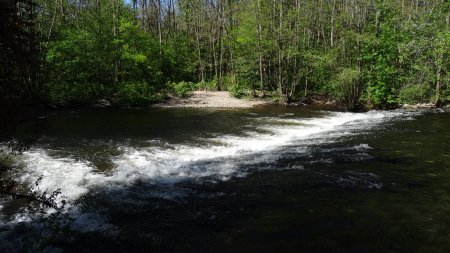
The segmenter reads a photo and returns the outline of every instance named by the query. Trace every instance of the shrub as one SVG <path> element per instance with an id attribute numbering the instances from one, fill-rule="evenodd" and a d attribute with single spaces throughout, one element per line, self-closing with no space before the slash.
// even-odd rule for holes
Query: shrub
<path id="1" fill-rule="evenodd" d="M 430 97 L 432 96 L 432 89 L 431 89 L 425 85 L 415 85 L 411 86 L 408 86 L 401 89 L 399 95 L 399 100 L 404 103 L 428 102 Z"/>
<path id="2" fill-rule="evenodd" d="M 151 87 L 144 81 L 128 81 L 120 83 L 118 89 L 120 102 L 125 104 L 132 105 L 144 105 L 149 104 L 157 100 L 157 96 Z"/>
<path id="3" fill-rule="evenodd" d="M 248 95 L 248 91 L 246 87 L 247 87 L 244 83 L 240 82 L 236 82 L 234 85 L 229 88 L 231 95 L 237 98 L 241 98 Z"/>
<path id="4" fill-rule="evenodd" d="M 197 85 L 191 82 L 188 82 L 183 81 L 176 83 L 177 82 L 172 82 L 168 85 L 170 90 L 175 93 L 175 95 L 179 96 L 180 97 L 185 97 L 189 96 L 192 92 L 193 91 L 197 89 Z"/>
<path id="5" fill-rule="evenodd" d="M 232 73 L 227 75 L 226 75 L 223 77 L 222 90 L 231 91 L 231 89 L 237 84 L 236 75 Z"/>
<path id="6" fill-rule="evenodd" d="M 359 104 L 359 102 L 361 95 L 362 88 L 360 83 L 361 73 L 358 69 L 349 68 L 345 68 L 339 73 L 338 73 L 333 83 L 333 95 L 337 98 L 341 100 L 349 110 L 353 110 L 357 108 Z"/>
<path id="7" fill-rule="evenodd" d="M 99 84 L 88 83 L 82 82 L 75 82 L 71 83 L 52 83 L 47 85 L 47 89 L 48 99 L 52 104 L 60 105 L 81 104 L 85 104 L 93 101 L 104 93 L 104 89 L 103 85 Z"/>
<path id="8" fill-rule="evenodd" d="M 202 81 L 196 84 L 196 88 L 199 90 L 207 90 L 212 91 L 217 89 L 217 78 L 212 79 L 214 80 L 206 81 Z"/>

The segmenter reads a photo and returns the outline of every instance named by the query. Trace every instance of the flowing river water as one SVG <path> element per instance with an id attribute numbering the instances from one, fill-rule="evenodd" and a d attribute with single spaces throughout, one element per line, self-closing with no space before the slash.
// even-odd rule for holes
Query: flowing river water
<path id="1" fill-rule="evenodd" d="M 42 247 L 44 252 L 344 252 L 450 252 L 450 113 L 442 111 L 374 111 L 363 113 L 336 112 L 305 108 L 264 106 L 250 109 L 228 110 L 188 109 L 97 109 L 64 113 L 24 124 L 16 132 L 17 139 L 33 132 L 37 137 L 29 149 L 16 157 L 17 168 L 6 176 L 39 193 L 60 190 L 56 202 L 66 201 L 60 221 L 49 217 L 50 209 L 38 214 L 27 210 L 21 201 L 7 198 L 0 199 L 0 251 L 11 252 Z"/>

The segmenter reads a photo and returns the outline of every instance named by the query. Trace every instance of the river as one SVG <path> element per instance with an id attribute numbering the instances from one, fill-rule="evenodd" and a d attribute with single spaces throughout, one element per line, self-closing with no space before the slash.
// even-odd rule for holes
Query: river
<path id="1" fill-rule="evenodd" d="M 27 150 L 17 157 L 17 169 L 2 177 L 9 177 L 37 192 L 61 190 L 55 202 L 67 201 L 59 221 L 50 217 L 51 209 L 38 214 L 26 209 L 21 201 L 4 198 L 0 200 L 0 251 L 17 252 L 22 248 L 42 247 L 44 252 L 362 252 L 450 252 L 450 113 L 438 110 L 418 111 L 372 111 L 364 113 L 334 112 L 311 108 L 262 106 L 250 109 L 228 110 L 151 108 L 147 109 L 97 109 L 66 112 L 29 122 L 18 128 L 15 135 L 19 138 L 32 134 L 37 138 Z"/>

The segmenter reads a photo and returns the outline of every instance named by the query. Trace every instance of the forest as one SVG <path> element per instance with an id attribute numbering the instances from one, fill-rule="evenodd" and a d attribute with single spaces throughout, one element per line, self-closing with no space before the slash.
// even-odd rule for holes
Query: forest
<path id="1" fill-rule="evenodd" d="M 169 92 L 183 96 L 194 90 L 229 90 L 235 97 L 249 96 L 268 97 L 281 103 L 307 101 L 309 96 L 318 95 L 337 100 L 349 110 L 365 108 L 391 108 L 403 103 L 431 102 L 438 104 L 449 100 L 450 2 L 443 0 L 245 0 L 38 0 L 6 0 L 2 2 L 0 73 L 2 99 L 18 98 L 56 106 L 80 106 L 104 99 L 114 104 L 142 106 L 164 100 Z"/>

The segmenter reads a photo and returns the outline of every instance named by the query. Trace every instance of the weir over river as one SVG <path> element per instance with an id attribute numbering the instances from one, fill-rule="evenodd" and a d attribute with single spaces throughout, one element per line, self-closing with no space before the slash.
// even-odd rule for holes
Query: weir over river
<path id="1" fill-rule="evenodd" d="M 52 210 L 43 210 L 45 214 L 28 211 L 21 201 L 7 198 L 0 199 L 0 252 L 19 252 L 37 238 L 44 252 L 147 252 L 151 251 L 176 252 L 450 252 L 450 113 L 442 111 L 372 111 L 364 113 L 337 112 L 292 107 L 262 106 L 251 109 L 227 110 L 193 109 L 96 109 L 56 115 L 27 123 L 17 129 L 16 138 L 26 137 L 31 133 L 37 137 L 28 150 L 16 157 L 17 169 L 1 177 L 8 177 L 37 192 L 61 190 L 56 202 L 66 201 L 61 215 L 54 219 L 49 216 Z M 48 228 L 51 223 L 60 228 L 67 224 L 63 232 Z"/>

